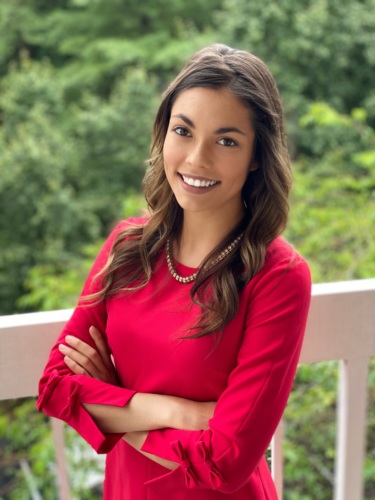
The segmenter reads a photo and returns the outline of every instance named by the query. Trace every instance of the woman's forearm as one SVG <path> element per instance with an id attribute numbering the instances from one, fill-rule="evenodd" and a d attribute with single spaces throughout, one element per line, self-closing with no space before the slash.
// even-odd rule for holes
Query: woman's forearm
<path id="1" fill-rule="evenodd" d="M 168 396 L 140 393 L 136 393 L 127 405 L 123 407 L 87 403 L 82 404 L 94 420 L 103 433 L 122 433 L 145 430 L 145 431 L 167 427 L 173 418 L 173 400 Z"/>
<path id="2" fill-rule="evenodd" d="M 215 403 L 204 403 L 192 401 L 177 397 L 165 395 L 142 393 L 136 393 L 127 405 L 123 407 L 84 403 L 83 405 L 94 420 L 103 433 L 124 433 L 138 431 L 146 431 L 165 428 L 171 428 L 191 430 L 204 429 L 208 427 L 208 421 L 212 416 Z"/>
<path id="3" fill-rule="evenodd" d="M 212 417 L 215 406 L 215 402 L 198 402 L 178 397 L 159 394 L 136 393 L 124 407 L 87 403 L 83 403 L 83 406 L 93 419 L 101 431 L 107 433 L 124 433 L 136 431 L 146 431 L 164 428 L 171 428 L 187 430 L 196 430 L 208 428 L 208 420 Z M 64 357 L 64 361 L 74 375 L 84 375 L 108 383 L 118 384 L 119 380 L 110 356 L 110 352 L 105 338 L 96 328 L 90 327 L 90 334 L 95 344 L 95 348 L 78 338 L 70 335 L 65 337 L 66 344 L 60 344 L 59 348 Z"/>

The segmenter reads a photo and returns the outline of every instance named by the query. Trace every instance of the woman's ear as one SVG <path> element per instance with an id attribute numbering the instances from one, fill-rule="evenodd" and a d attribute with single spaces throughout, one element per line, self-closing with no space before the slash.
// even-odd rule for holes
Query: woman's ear
<path id="1" fill-rule="evenodd" d="M 257 170 L 259 166 L 256 162 L 251 162 L 248 170 L 249 173 Z"/>

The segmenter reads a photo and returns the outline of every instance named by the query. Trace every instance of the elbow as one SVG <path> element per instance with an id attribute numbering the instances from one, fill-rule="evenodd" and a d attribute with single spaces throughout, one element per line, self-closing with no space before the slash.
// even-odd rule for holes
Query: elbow
<path id="1" fill-rule="evenodd" d="M 226 481 L 217 482 L 215 486 L 213 484 L 213 489 L 218 492 L 225 494 L 233 494 L 239 491 L 246 483 L 249 478 L 248 476 L 245 480 L 242 478 L 236 477 L 236 475 L 233 475 Z"/>
<path id="2" fill-rule="evenodd" d="M 234 447 L 230 448 L 226 453 L 219 458 L 215 458 L 210 454 L 206 445 L 202 442 L 200 442 L 201 453 L 204 461 L 200 463 L 191 464 L 180 448 L 179 455 L 182 467 L 185 473 L 185 479 L 187 487 L 202 489 L 208 488 L 223 494 L 234 494 L 245 485 L 256 468 L 257 462 L 252 463 L 251 457 L 246 457 L 246 463 L 243 463 L 244 457 L 238 453 L 234 453 Z"/>
<path id="3" fill-rule="evenodd" d="M 57 370 L 53 370 L 47 379 L 44 375 L 39 383 L 39 396 L 37 400 L 36 405 L 39 411 L 43 411 L 46 412 L 46 407 L 48 407 L 48 403 L 51 397 L 54 393 L 61 378 L 58 375 Z"/>
<path id="4" fill-rule="evenodd" d="M 231 470 L 226 471 L 225 477 L 218 469 L 209 467 L 209 477 L 208 481 L 203 481 L 200 485 L 199 482 L 190 485 L 191 488 L 204 489 L 210 489 L 219 493 L 228 495 L 237 493 L 247 482 L 250 478 L 250 476 L 243 477 L 241 474 L 241 476 Z M 184 472 L 188 474 L 187 470 Z"/>
<path id="5" fill-rule="evenodd" d="M 206 472 L 205 476 L 208 479 L 212 489 L 223 494 L 235 494 L 244 487 L 256 470 L 258 465 L 259 459 L 254 456 L 245 455 L 238 453 L 233 453 L 233 448 L 216 460 L 207 457 L 204 465 Z"/>
<path id="6" fill-rule="evenodd" d="M 36 403 L 37 409 L 43 412 L 47 415 L 67 421 L 69 420 L 76 408 L 79 402 L 79 385 L 69 377 L 65 378 L 55 369 L 50 374 L 48 379 L 42 378 L 39 385 L 39 396 Z"/>
<path id="7" fill-rule="evenodd" d="M 212 488 L 217 491 L 224 494 L 235 494 L 240 490 L 250 481 L 253 474 L 256 473 L 259 463 L 262 457 L 257 458 L 255 455 L 253 457 L 248 455 L 246 456 L 235 454 L 229 452 L 229 453 L 217 460 L 215 465 L 210 464 L 210 476 Z"/>

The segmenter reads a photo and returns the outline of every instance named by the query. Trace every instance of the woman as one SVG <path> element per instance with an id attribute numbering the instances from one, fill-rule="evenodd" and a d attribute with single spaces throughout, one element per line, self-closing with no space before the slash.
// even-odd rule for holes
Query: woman
<path id="1" fill-rule="evenodd" d="M 304 334 L 311 293 L 310 274 L 306 262 L 279 236 L 286 226 L 291 175 L 284 132 L 281 105 L 275 81 L 262 61 L 249 53 L 214 44 L 193 56 L 165 93 L 155 119 L 151 160 L 145 179 L 145 193 L 151 217 L 123 221 L 115 228 L 99 255 L 88 278 L 79 304 L 53 348 L 40 384 L 39 410 L 62 419 L 75 429 L 100 453 L 107 453 L 104 493 L 107 499 L 277 499 L 264 454 L 281 417 L 291 389 Z"/>

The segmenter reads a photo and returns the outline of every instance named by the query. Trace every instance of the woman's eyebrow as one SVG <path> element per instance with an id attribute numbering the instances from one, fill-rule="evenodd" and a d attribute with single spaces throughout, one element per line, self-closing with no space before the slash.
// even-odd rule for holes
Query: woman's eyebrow
<path id="1" fill-rule="evenodd" d="M 192 128 L 195 128 L 195 126 L 191 120 L 183 114 L 179 113 L 180 114 L 173 115 L 172 118 L 179 118 L 183 120 L 186 124 Z"/>
<path id="2" fill-rule="evenodd" d="M 216 134 L 221 134 L 232 133 L 232 132 L 241 134 L 242 135 L 246 136 L 246 134 L 242 131 L 236 127 L 222 127 L 224 128 L 220 128 L 215 131 Z"/>
<path id="3" fill-rule="evenodd" d="M 246 134 L 242 131 L 236 127 L 221 127 L 215 131 L 215 135 L 216 134 L 237 133 L 246 136 Z M 171 118 L 179 118 L 183 120 L 188 126 L 194 129 L 195 127 L 194 123 L 186 116 L 184 114 L 180 113 L 179 114 L 173 115 L 172 114 Z"/>

